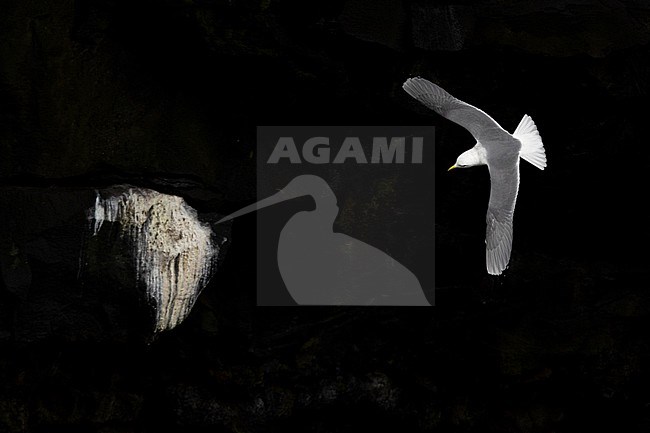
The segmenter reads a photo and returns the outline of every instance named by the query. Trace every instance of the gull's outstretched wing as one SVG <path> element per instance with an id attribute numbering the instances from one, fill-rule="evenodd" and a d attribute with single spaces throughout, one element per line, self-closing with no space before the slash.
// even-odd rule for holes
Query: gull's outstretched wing
<path id="1" fill-rule="evenodd" d="M 513 237 L 513 218 L 519 185 L 519 165 L 518 157 L 516 162 L 507 168 L 498 168 L 490 167 L 491 187 L 490 199 L 486 219 L 487 226 L 486 231 L 486 265 L 488 273 L 494 275 L 500 275 L 506 268 L 510 259 Z"/>
<path id="2" fill-rule="evenodd" d="M 429 108 L 435 111 L 444 117 L 464 127 L 479 141 L 491 131 L 498 130 L 505 132 L 498 123 L 487 114 L 481 110 L 454 97 L 437 85 L 425 79 L 418 77 L 410 78 L 403 84 L 403 89 L 411 96 Z"/>

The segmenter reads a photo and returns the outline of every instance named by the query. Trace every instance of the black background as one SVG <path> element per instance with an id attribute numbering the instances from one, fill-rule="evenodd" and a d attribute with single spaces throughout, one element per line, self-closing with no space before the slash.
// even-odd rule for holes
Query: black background
<path id="1" fill-rule="evenodd" d="M 0 287 L 0 431 L 36 432 L 263 431 L 351 432 L 360 430 L 514 432 L 647 431 L 650 426 L 648 235 L 646 210 L 648 159 L 646 103 L 649 79 L 650 10 L 640 2 L 449 2 L 348 0 L 304 2 L 284 0 L 244 1 L 13 1 L 0 2 L 0 165 L 3 281 Z M 78 248 L 83 242 L 84 209 L 93 198 L 92 188 L 127 182 L 181 195 L 203 215 L 227 214 L 255 200 L 255 125 L 292 124 L 430 124 L 436 126 L 436 307 L 432 309 L 364 308 L 255 308 L 255 215 L 248 215 L 232 223 L 232 247 L 184 325 L 151 341 L 142 332 L 137 305 L 118 260 L 78 281 Z M 400 89 L 405 78 L 418 75 L 432 80 L 456 96 L 483 109 L 512 132 L 525 112 L 534 118 L 544 142 L 550 166 L 542 172 L 523 162 L 512 261 L 504 277 L 490 277 L 484 272 L 484 217 L 489 185 L 487 169 L 444 171 L 474 142 L 466 131 L 419 106 Z M 287 203 L 298 211 L 309 202 Z"/>

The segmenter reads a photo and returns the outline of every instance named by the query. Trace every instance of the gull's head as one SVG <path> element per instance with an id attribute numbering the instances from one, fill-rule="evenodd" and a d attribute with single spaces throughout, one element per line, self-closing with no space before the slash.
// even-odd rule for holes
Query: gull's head
<path id="1" fill-rule="evenodd" d="M 463 153 L 458 157 L 454 165 L 447 170 L 449 171 L 458 168 L 466 168 L 478 165 L 484 164 L 476 147 L 475 147 Z"/>

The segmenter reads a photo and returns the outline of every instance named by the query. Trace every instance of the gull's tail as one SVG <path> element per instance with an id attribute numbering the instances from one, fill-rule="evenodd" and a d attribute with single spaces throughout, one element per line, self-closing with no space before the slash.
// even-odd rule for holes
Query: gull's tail
<path id="1" fill-rule="evenodd" d="M 520 157 L 543 171 L 547 165 L 547 161 L 544 147 L 540 135 L 534 122 L 530 116 L 524 115 L 516 129 L 512 135 L 521 142 Z"/>

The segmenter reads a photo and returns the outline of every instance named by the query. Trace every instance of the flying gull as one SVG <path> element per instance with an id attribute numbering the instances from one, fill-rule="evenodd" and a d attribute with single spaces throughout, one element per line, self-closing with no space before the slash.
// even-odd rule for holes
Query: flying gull
<path id="1" fill-rule="evenodd" d="M 542 141 L 535 124 L 530 116 L 524 115 L 513 134 L 508 133 L 493 119 L 483 111 L 452 96 L 440 87 L 420 77 L 407 79 L 402 88 L 410 95 L 432 110 L 467 129 L 477 141 L 475 146 L 461 154 L 454 165 L 449 169 L 470 167 L 480 165 L 487 165 L 490 173 L 491 189 L 486 219 L 486 263 L 488 274 L 499 275 L 507 268 L 511 253 L 513 236 L 513 217 L 519 185 L 519 163 L 520 157 L 543 171 L 546 166 L 546 156 Z"/>

